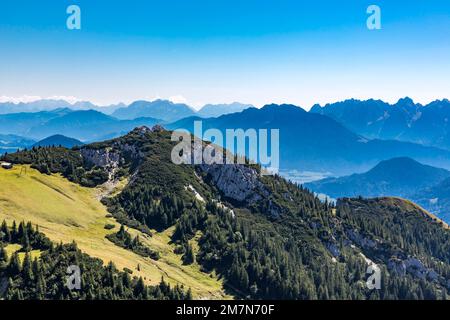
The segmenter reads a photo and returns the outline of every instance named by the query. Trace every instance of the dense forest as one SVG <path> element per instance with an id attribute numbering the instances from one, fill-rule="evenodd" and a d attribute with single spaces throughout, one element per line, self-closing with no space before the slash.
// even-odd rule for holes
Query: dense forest
<path id="1" fill-rule="evenodd" d="M 71 150 L 52 148 L 33 149 L 6 156 L 5 159 L 15 163 L 28 163 L 37 168 L 48 166 L 51 172 L 59 172 L 71 180 L 86 185 L 96 185 L 106 179 L 106 168 L 90 163 L 81 157 L 83 148 L 98 151 L 107 150 L 118 155 L 118 169 L 112 173 L 128 174 L 131 178 L 123 192 L 102 200 L 112 215 L 122 224 L 151 234 L 151 230 L 162 231 L 175 225 L 172 241 L 177 244 L 176 253 L 181 255 L 184 264 L 197 262 L 205 272 L 216 271 L 225 281 L 224 287 L 238 298 L 265 299 L 447 299 L 450 287 L 450 232 L 416 206 L 401 199 L 344 199 L 335 204 L 321 201 L 311 192 L 278 176 L 253 176 L 256 198 L 250 202 L 229 197 L 212 178 L 210 172 L 201 166 L 175 165 L 169 160 L 173 143 L 170 139 L 170 132 L 162 130 L 137 129 L 124 137 Z M 142 248 L 138 239 L 131 239 L 123 228 L 109 239 L 122 247 L 149 255 L 152 248 Z M 377 265 L 381 271 L 381 286 L 379 290 L 370 289 L 366 286 L 368 261 Z M 238 169 L 229 184 L 239 183 L 249 177 L 241 175 Z M 199 234 L 199 250 L 194 254 L 190 242 Z M 101 172 L 104 177 L 99 179 L 85 178 L 92 172 Z M 58 246 L 58 252 L 72 248 L 76 257 L 78 250 L 69 246 Z M 114 286 L 108 284 L 106 291 L 115 295 Z M 149 288 L 146 292 L 152 298 L 154 289 Z M 68 156 L 57 156 L 64 151 Z M 73 172 L 83 173 L 74 176 Z"/>

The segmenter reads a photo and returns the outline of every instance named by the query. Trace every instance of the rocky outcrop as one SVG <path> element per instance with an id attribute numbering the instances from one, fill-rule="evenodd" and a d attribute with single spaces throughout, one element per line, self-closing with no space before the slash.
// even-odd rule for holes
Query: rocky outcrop
<path id="1" fill-rule="evenodd" d="M 142 158 L 144 157 L 144 153 L 141 151 L 139 149 L 136 145 L 128 144 L 116 144 L 115 147 L 119 150 L 120 150 L 122 154 L 127 154 L 132 159 L 137 159 Z"/>
<path id="2" fill-rule="evenodd" d="M 144 156 L 143 152 L 139 150 L 138 146 L 131 144 L 119 142 L 115 142 L 112 147 L 100 148 L 101 149 L 93 148 L 89 148 L 85 147 L 80 149 L 81 154 L 84 160 L 88 163 L 97 167 L 102 168 L 108 172 L 110 181 L 114 179 L 115 174 L 121 165 L 129 161 L 143 158 Z"/>
<path id="3" fill-rule="evenodd" d="M 403 276 L 408 273 L 418 278 L 422 279 L 426 279 L 432 281 L 436 281 L 439 277 L 437 273 L 432 269 L 427 268 L 420 260 L 414 257 L 409 257 L 405 259 L 402 259 L 398 257 L 394 257 L 389 260 L 387 265 L 389 270 Z"/>
<path id="4" fill-rule="evenodd" d="M 327 249 L 333 257 L 339 257 L 341 253 L 340 252 L 339 248 L 338 248 L 337 244 L 331 241 L 327 242 L 326 241 L 325 245 Z"/>
<path id="5" fill-rule="evenodd" d="M 89 163 L 98 167 L 109 169 L 110 168 L 117 168 L 121 164 L 125 163 L 125 158 L 133 160 L 143 158 L 144 154 L 136 144 L 125 143 L 121 141 L 115 141 L 111 146 L 103 148 L 94 148 L 84 147 L 80 149 L 81 154 L 84 160 Z M 146 127 L 136 128 L 133 132 L 138 132 L 144 134 L 149 131 L 153 130 Z"/>
<path id="6" fill-rule="evenodd" d="M 160 125 L 156 125 L 151 128 L 144 126 L 137 127 L 130 132 L 132 134 L 137 134 L 143 136 L 147 133 L 152 132 L 160 132 L 165 131 L 164 127 L 163 127 Z"/>
<path id="7" fill-rule="evenodd" d="M 358 230 L 351 229 L 347 229 L 346 232 L 347 237 L 352 241 L 358 246 L 365 249 L 369 248 L 373 248 L 377 246 L 377 242 L 371 239 L 360 234 Z"/>
<path id="8" fill-rule="evenodd" d="M 82 155 L 84 160 L 96 166 L 104 168 L 109 168 L 118 167 L 120 159 L 120 154 L 117 152 L 112 150 L 112 148 L 98 149 L 82 148 L 80 151 Z"/>
<path id="9" fill-rule="evenodd" d="M 207 176 L 212 184 L 222 193 L 225 198 L 246 206 L 251 206 L 261 201 L 266 201 L 265 209 L 264 213 L 272 217 L 277 217 L 281 214 L 281 210 L 273 201 L 269 199 L 270 193 L 266 186 L 261 182 L 259 174 L 256 169 L 240 164 L 215 164 L 209 165 L 203 164 L 198 166 Z"/>
<path id="10" fill-rule="evenodd" d="M 239 164 L 228 164 L 224 165 L 214 164 L 212 165 L 200 165 L 201 170 L 206 173 L 216 187 L 222 192 L 225 197 L 242 203 L 253 204 L 256 202 L 269 195 L 269 191 L 265 187 L 259 179 L 258 173 L 255 169 Z"/>
<path id="11" fill-rule="evenodd" d="M 391 257 L 387 259 L 381 243 L 377 240 L 371 239 L 360 234 L 357 230 L 347 229 L 346 234 L 350 240 L 358 246 L 362 251 L 367 250 L 373 254 L 377 259 L 385 261 L 386 264 L 389 271 L 402 276 L 409 274 L 417 278 L 432 281 L 442 281 L 436 271 L 425 266 L 422 261 L 415 257 L 407 255 L 400 250 Z"/>
<path id="12" fill-rule="evenodd" d="M 118 152 L 112 151 L 112 148 L 96 149 L 82 148 L 80 151 L 85 161 L 98 167 L 100 167 L 107 171 L 108 175 L 108 181 L 113 181 L 115 173 L 119 167 L 120 155 Z"/>

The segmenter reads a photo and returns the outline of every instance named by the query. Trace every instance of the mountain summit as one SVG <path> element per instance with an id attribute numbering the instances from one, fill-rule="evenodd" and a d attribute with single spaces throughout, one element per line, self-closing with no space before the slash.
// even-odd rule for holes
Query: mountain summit
<path id="1" fill-rule="evenodd" d="M 142 101 L 136 101 L 131 104 L 127 107 L 121 108 L 115 111 L 112 115 L 120 119 L 129 120 L 142 117 L 147 117 L 159 119 L 170 122 L 171 121 L 175 121 L 195 114 L 195 112 L 192 108 L 185 104 L 176 103 L 166 100 L 145 101 L 141 100 Z"/>

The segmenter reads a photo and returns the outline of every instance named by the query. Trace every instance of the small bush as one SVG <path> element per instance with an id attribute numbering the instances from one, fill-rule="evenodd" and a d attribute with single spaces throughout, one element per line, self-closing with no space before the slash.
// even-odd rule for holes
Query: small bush
<path id="1" fill-rule="evenodd" d="M 124 269 L 123 267 L 123 270 L 124 272 L 129 274 L 133 274 L 133 271 L 130 269 L 125 267 Z"/>

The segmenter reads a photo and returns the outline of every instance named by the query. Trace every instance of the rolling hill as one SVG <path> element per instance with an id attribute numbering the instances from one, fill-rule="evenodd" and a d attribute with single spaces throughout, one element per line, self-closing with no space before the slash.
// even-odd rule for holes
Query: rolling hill
<path id="1" fill-rule="evenodd" d="M 61 135 L 54 135 L 39 141 L 32 145 L 34 147 L 41 147 L 58 146 L 62 146 L 67 148 L 71 148 L 75 146 L 82 146 L 83 144 L 82 142 L 76 139 L 68 137 Z"/>

